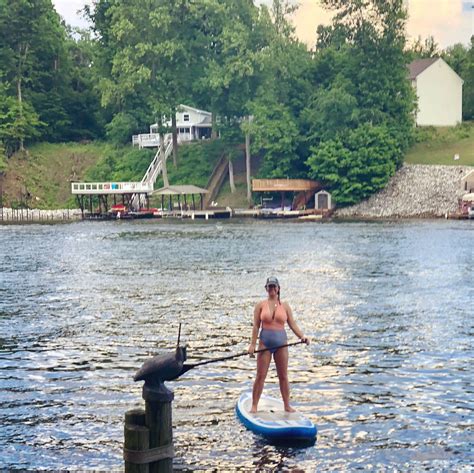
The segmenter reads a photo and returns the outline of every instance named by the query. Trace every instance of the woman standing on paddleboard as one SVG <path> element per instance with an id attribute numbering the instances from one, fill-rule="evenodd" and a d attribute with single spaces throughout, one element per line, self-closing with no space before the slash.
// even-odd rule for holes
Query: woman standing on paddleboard
<path id="1" fill-rule="evenodd" d="M 287 371 L 288 365 L 288 347 L 276 348 L 287 343 L 287 337 L 285 329 L 286 323 L 300 340 L 309 345 L 309 340 L 300 330 L 293 317 L 292 311 L 288 303 L 280 301 L 280 286 L 277 277 L 268 277 L 265 288 L 269 297 L 265 300 L 258 302 L 254 309 L 252 339 L 248 350 L 249 354 L 253 356 L 256 349 L 257 335 L 260 339 L 259 349 L 267 348 L 270 350 L 257 353 L 257 372 L 252 394 L 252 407 L 250 412 L 257 412 L 257 408 L 263 389 L 270 362 L 273 355 L 279 380 L 280 390 L 286 412 L 295 412 L 289 403 L 290 393 Z"/>

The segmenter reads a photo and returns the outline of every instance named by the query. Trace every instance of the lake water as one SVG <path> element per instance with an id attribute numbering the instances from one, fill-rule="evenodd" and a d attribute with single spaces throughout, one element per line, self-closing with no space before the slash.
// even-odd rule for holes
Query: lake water
<path id="1" fill-rule="evenodd" d="M 318 425 L 318 438 L 314 447 L 297 448 L 271 446 L 248 431 L 236 420 L 234 405 L 240 393 L 251 388 L 256 361 L 246 357 L 196 368 L 168 386 L 174 390 L 173 415 L 176 469 L 228 471 L 282 470 L 333 471 L 365 469 L 372 471 L 412 470 L 470 471 L 474 464 L 473 411 L 474 221 L 412 221 L 373 223 L 328 223 L 265 222 L 250 220 L 191 222 L 152 221 L 88 222 L 50 226 L 0 226 L 0 468 L 122 470 L 123 415 L 129 409 L 143 406 L 140 383 L 133 383 L 132 376 L 146 357 L 175 348 L 179 321 L 183 323 L 182 339 L 188 344 L 188 357 L 196 360 L 242 352 L 249 346 L 253 305 L 265 296 L 264 282 L 267 275 L 277 275 L 282 285 L 282 298 L 290 303 L 300 327 L 312 338 L 312 345 L 291 347 L 289 371 L 294 405 Z M 268 394 L 280 395 L 273 366 L 264 391 Z"/>

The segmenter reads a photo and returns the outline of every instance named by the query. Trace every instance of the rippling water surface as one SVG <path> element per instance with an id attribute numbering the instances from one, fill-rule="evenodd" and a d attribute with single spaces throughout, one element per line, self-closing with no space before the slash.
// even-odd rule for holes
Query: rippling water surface
<path id="1" fill-rule="evenodd" d="M 177 468 L 185 470 L 251 471 L 261 469 L 319 471 L 407 469 L 415 470 L 468 471 L 473 465 L 473 314 L 474 222 L 436 221 L 384 223 L 330 223 L 326 224 L 234 220 L 218 222 L 89 222 L 52 226 L 0 226 L 0 468 L 122 470 L 123 415 L 127 409 L 142 406 L 141 383 L 133 383 L 132 375 L 146 357 L 175 347 L 178 323 L 183 322 L 183 336 L 195 361 L 240 352 L 247 348 L 250 336 L 253 304 L 265 296 L 264 281 L 269 274 L 278 276 L 282 284 L 282 298 L 290 303 L 300 326 L 313 339 L 310 347 L 290 347 L 290 378 L 294 405 L 318 425 L 318 442 L 312 447 L 299 449 L 271 446 L 245 429 L 236 419 L 233 407 L 241 391 L 250 389 L 256 362 L 246 357 L 196 368 L 168 386 L 174 388 L 173 418 Z M 279 396 L 274 368 L 267 379 L 266 392 Z"/>

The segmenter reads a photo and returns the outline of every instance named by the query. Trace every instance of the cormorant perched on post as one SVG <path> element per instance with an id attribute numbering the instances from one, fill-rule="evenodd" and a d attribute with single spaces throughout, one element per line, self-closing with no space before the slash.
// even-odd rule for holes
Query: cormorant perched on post
<path id="1" fill-rule="evenodd" d="M 158 355 L 144 362 L 142 366 L 133 378 L 136 381 L 144 380 L 149 387 L 153 387 L 160 388 L 164 381 L 168 381 L 176 379 L 183 371 L 183 364 L 186 359 L 186 346 L 180 347 L 179 342 L 180 344 L 181 323 L 179 326 L 178 343 L 174 354 L 171 353 Z"/>

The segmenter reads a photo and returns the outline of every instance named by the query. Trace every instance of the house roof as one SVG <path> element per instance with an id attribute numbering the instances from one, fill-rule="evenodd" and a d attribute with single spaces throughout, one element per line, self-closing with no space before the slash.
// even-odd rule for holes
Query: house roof
<path id="1" fill-rule="evenodd" d="M 459 179 L 463 183 L 464 181 L 473 182 L 474 182 L 474 169 L 473 169 Z"/>
<path id="2" fill-rule="evenodd" d="M 411 62 L 408 66 L 409 72 L 409 79 L 413 80 L 422 72 L 438 60 L 439 58 L 435 57 L 434 58 L 420 59 L 415 60 Z"/>
<path id="3" fill-rule="evenodd" d="M 196 112 L 202 114 L 211 116 L 212 114 L 213 113 L 204 110 L 198 109 L 182 104 L 181 103 L 178 107 L 178 111 L 185 111 L 187 110 Z"/>
<path id="4" fill-rule="evenodd" d="M 156 195 L 181 195 L 200 194 L 204 194 L 208 193 L 208 190 L 194 185 L 174 185 L 172 186 L 166 186 L 157 190 L 156 190 L 151 194 Z"/>

